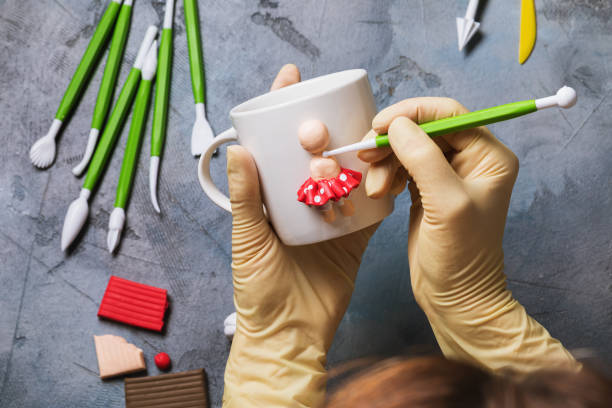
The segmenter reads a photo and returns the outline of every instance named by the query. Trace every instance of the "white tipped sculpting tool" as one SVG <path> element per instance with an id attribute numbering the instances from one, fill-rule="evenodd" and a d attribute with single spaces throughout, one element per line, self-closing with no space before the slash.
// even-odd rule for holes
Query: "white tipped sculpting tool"
<path id="1" fill-rule="evenodd" d="M 119 244 L 126 217 L 125 213 L 125 209 L 131 190 L 134 172 L 136 165 L 141 143 L 142 135 L 148 112 L 153 79 L 157 69 L 157 42 L 154 42 L 146 57 L 142 71 L 142 79 L 140 83 L 134 106 L 131 126 L 126 146 L 116 194 L 115 207 L 110 216 L 109 223 L 109 229 L 107 237 L 108 252 L 113 253 Z"/>
<path id="2" fill-rule="evenodd" d="M 168 109 L 172 65 L 173 37 L 174 0 L 167 0 L 166 5 L 164 22 L 159 53 L 159 62 L 157 75 L 154 108 L 153 123 L 151 139 L 151 156 L 149 176 L 149 184 L 151 201 L 156 212 L 160 213 L 160 209 L 157 197 L 157 185 L 160 161 L 167 129 Z"/>
<path id="3" fill-rule="evenodd" d="M 478 6 L 478 0 L 469 0 L 467 10 L 464 18 L 457 17 L 456 21 L 457 25 L 458 41 L 458 47 L 460 52 L 464 48 L 478 30 L 481 23 L 474 21 Z"/>
<path id="4" fill-rule="evenodd" d="M 92 191 L 97 184 L 110 157 L 123 124 L 131 106 L 141 78 L 141 71 L 146 56 L 157 34 L 157 27 L 150 26 L 142 43 L 133 67 L 128 76 L 110 116 L 90 164 L 79 198 L 71 203 L 67 212 L 64 222 L 61 239 L 61 247 L 64 252 L 78 235 L 86 220 L 89 212 L 88 200 Z"/>
<path id="5" fill-rule="evenodd" d="M 100 21 L 78 66 L 68 86 L 57 111 L 53 122 L 47 134 L 37 140 L 31 148 L 29 153 L 30 159 L 34 166 L 40 168 L 46 168 L 50 166 L 55 159 L 56 153 L 56 145 L 55 140 L 66 118 L 74 109 L 78 103 L 79 97 L 90 78 L 94 70 L 97 61 L 101 56 L 109 38 L 113 28 L 123 0 L 112 0 Z"/>
<path id="6" fill-rule="evenodd" d="M 93 114 L 91 128 L 84 155 L 80 163 L 71 170 L 75 176 L 80 176 L 87 166 L 94 152 L 100 132 L 110 109 L 113 95 L 115 88 L 122 59 L 127 41 L 132 13 L 132 8 L 133 0 L 124 0 L 114 31 L 111 43 L 110 49 L 99 90 Z"/>
<path id="7" fill-rule="evenodd" d="M 214 139 L 214 134 L 206 117 L 205 98 L 205 74 L 203 62 L 203 56 L 200 32 L 198 9 L 196 0 L 184 0 L 184 9 L 189 53 L 191 78 L 195 102 L 196 120 L 192 131 L 191 146 L 191 151 L 194 156 L 199 156 L 204 152 L 208 145 Z"/>
<path id="8" fill-rule="evenodd" d="M 554 107 L 558 107 L 566 109 L 573 107 L 577 100 L 576 90 L 564 85 L 554 96 L 511 103 L 456 116 L 425 123 L 419 125 L 430 137 L 434 137 L 486 125 L 511 119 L 544 109 Z M 329 151 L 322 152 L 323 158 L 349 152 L 389 146 L 388 135 L 384 134 L 376 137 Z"/>

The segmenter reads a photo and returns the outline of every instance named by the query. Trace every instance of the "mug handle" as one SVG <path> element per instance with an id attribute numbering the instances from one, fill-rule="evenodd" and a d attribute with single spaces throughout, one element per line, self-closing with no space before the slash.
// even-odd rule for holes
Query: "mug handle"
<path id="1" fill-rule="evenodd" d="M 236 130 L 232 127 L 215 137 L 205 152 L 201 155 L 198 166 L 198 176 L 201 187 L 209 198 L 220 207 L 231 213 L 231 206 L 230 199 L 219 190 L 212 180 L 210 173 L 210 161 L 214 153 L 219 146 L 225 143 L 236 141 L 239 139 Z"/>

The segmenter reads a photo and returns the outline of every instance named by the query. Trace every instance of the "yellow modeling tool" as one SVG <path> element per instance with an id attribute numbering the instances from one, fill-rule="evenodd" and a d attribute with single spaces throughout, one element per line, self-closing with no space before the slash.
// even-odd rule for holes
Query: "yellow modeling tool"
<path id="1" fill-rule="evenodd" d="M 536 25 L 535 0 L 521 0 L 521 14 L 520 29 L 519 52 L 519 63 L 523 64 L 531 54 L 536 40 Z"/>

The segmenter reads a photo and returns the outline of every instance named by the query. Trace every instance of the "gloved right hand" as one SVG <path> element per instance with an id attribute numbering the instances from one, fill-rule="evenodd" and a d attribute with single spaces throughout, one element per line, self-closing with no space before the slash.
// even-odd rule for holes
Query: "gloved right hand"
<path id="1" fill-rule="evenodd" d="M 526 312 L 507 289 L 503 261 L 502 240 L 511 193 L 519 168 L 517 157 L 484 127 L 432 139 L 416 124 L 466 113 L 467 109 L 455 101 L 447 98 L 415 98 L 403 101 L 380 112 L 373 121 L 373 131 L 367 137 L 388 132 L 391 148 L 366 150 L 359 153 L 360 159 L 372 163 L 365 184 L 368 196 L 379 197 L 405 183 L 407 172 L 412 202 L 409 227 L 408 250 L 412 288 L 417 301 L 426 314 L 439 344 L 445 356 L 474 363 L 492 370 L 510 368 L 519 372 L 554 366 L 579 367 L 569 352 Z"/>

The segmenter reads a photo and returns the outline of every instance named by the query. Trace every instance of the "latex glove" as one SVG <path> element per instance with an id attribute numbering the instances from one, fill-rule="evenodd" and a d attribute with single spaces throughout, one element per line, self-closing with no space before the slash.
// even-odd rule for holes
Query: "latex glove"
<path id="1" fill-rule="evenodd" d="M 366 190 L 370 196 L 383 196 L 397 180 L 396 169 L 406 169 L 412 181 L 409 185 L 412 201 L 409 229 L 408 250 L 412 288 L 417 301 L 426 314 L 441 348 L 445 356 L 478 364 L 492 370 L 509 368 L 521 372 L 552 366 L 579 367 L 568 351 L 528 314 L 507 289 L 503 261 L 502 240 L 511 194 L 519 166 L 517 157 L 484 127 L 432 139 L 415 124 L 467 113 L 467 109 L 454 100 L 443 98 L 416 98 L 403 101 L 380 112 L 373 121 L 373 129 L 378 134 L 388 132 L 391 148 L 360 151 L 360 158 L 372 163 L 366 182 Z M 406 179 L 401 170 L 397 185 Z"/>
<path id="2" fill-rule="evenodd" d="M 264 216 L 257 170 L 251 155 L 241 146 L 229 146 L 227 153 L 227 171 L 233 218 L 232 245 L 234 300 L 237 313 L 237 326 L 225 372 L 224 407 L 309 407 L 321 405 L 324 401 L 326 380 L 326 356 L 337 328 L 348 306 L 362 255 L 376 226 L 330 241 L 307 246 L 289 247 L 281 243 Z M 284 66 L 275 82 L 275 86 L 299 82 L 299 72 L 294 65 Z"/>

